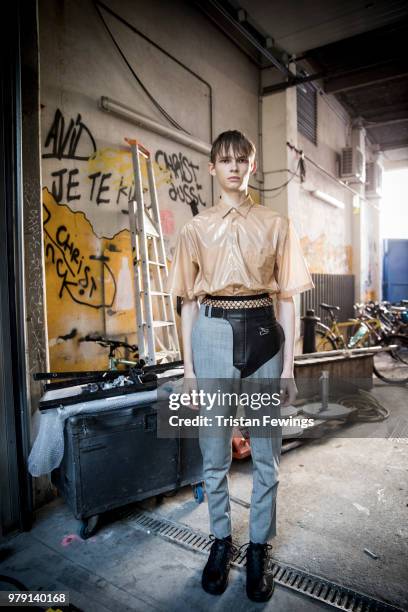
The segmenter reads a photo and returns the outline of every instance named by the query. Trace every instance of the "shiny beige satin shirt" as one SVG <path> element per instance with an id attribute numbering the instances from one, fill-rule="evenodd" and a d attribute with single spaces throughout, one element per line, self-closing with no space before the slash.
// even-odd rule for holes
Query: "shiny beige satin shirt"
<path id="1" fill-rule="evenodd" d="M 278 299 L 292 296 L 314 287 L 301 247 L 296 231 L 290 219 L 265 206 L 255 204 L 249 195 L 237 209 L 221 200 L 214 206 L 195 216 L 182 227 L 177 240 L 170 271 L 165 290 L 175 295 L 191 299 L 200 298 L 207 294 L 234 296 L 261 293 L 276 294 Z"/>

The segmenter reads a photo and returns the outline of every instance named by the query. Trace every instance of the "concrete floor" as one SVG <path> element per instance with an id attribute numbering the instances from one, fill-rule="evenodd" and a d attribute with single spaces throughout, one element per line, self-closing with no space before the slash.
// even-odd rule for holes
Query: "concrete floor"
<path id="1" fill-rule="evenodd" d="M 407 389 L 376 383 L 372 394 L 391 411 L 391 417 L 382 423 L 370 424 L 371 437 L 367 437 L 367 425 L 355 425 L 347 436 L 310 441 L 305 445 L 282 455 L 277 512 L 278 534 L 273 543 L 273 559 L 329 579 L 408 610 L 408 436 L 390 439 L 390 433 L 407 423 Z M 77 523 L 58 498 L 39 512 L 33 530 L 10 539 L 1 551 L 0 573 L 15 577 L 31 588 L 70 590 L 72 602 L 85 612 L 112 610 L 207 610 L 211 609 L 240 611 L 262 609 L 289 612 L 328 607 L 278 585 L 271 601 L 265 605 L 251 603 L 246 597 L 244 589 L 245 572 L 234 569 L 231 574 L 231 585 L 221 597 L 208 596 L 200 587 L 200 577 L 206 556 L 136 529 L 131 519 L 107 520 L 96 535 L 85 542 L 77 537 Z M 208 519 L 206 503 L 199 505 L 193 500 L 190 487 L 186 487 L 175 496 L 166 498 L 159 503 L 153 498 L 142 503 L 145 509 L 208 533 Z M 251 460 L 232 464 L 230 479 L 231 494 L 249 502 L 251 487 Z M 239 545 L 248 539 L 248 508 L 232 502 L 234 538 Z M 365 547 L 378 556 L 375 560 L 364 551 Z"/>
<path id="2" fill-rule="evenodd" d="M 0 564 L 0 573 L 17 578 L 34 590 L 40 587 L 44 590 L 69 590 L 71 602 L 84 612 L 127 611 L 136 612 L 159 611 L 174 612 L 194 610 L 228 610 L 233 607 L 236 612 L 260 609 L 297 612 L 329 608 L 325 605 L 308 599 L 277 584 L 272 600 L 266 605 L 254 604 L 247 599 L 244 589 L 245 572 L 232 569 L 229 589 L 220 597 L 212 596 L 204 592 L 200 586 L 201 574 L 206 556 L 135 529 L 126 521 L 118 521 L 101 529 L 98 534 L 84 541 L 76 536 L 76 523 L 69 511 L 57 500 L 40 512 L 35 527 L 30 533 L 20 534 L 9 542 L 10 555 Z"/>

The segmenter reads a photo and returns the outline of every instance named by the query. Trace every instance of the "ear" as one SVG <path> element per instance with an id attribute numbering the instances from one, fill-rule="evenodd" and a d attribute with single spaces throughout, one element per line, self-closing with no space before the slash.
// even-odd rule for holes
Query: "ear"
<path id="1" fill-rule="evenodd" d="M 210 162 L 208 162 L 208 166 L 209 174 L 213 176 L 216 176 L 215 165 L 214 163 Z"/>
<path id="2" fill-rule="evenodd" d="M 251 170 L 251 174 L 254 174 L 256 172 L 257 168 L 257 164 L 255 158 L 254 161 L 252 163 Z"/>

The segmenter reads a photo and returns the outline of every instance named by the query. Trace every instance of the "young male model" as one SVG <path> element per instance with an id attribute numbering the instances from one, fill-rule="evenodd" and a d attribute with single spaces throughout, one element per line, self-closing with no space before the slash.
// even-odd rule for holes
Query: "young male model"
<path id="1" fill-rule="evenodd" d="M 255 146 L 243 133 L 234 130 L 221 133 L 212 145 L 209 172 L 217 181 L 221 195 L 218 203 L 189 220 L 180 230 L 166 290 L 183 298 L 181 318 L 184 364 L 184 392 L 197 387 L 197 381 L 278 380 L 283 406 L 295 400 L 297 391 L 293 375 L 295 315 L 293 295 L 314 288 L 293 224 L 289 219 L 264 206 L 254 204 L 248 192 L 249 177 L 256 169 Z M 269 435 L 251 438 L 253 469 L 253 485 L 250 513 L 250 540 L 247 550 L 247 596 L 254 601 L 267 601 L 272 595 L 274 584 L 270 563 L 268 540 L 276 535 L 276 502 L 281 436 Z M 205 435 L 201 427 L 199 440 L 203 459 L 203 471 L 209 509 L 211 533 L 214 540 L 202 577 L 202 586 L 208 593 L 221 594 L 227 586 L 230 564 L 235 550 L 231 538 L 231 520 L 228 477 L 232 454 L 231 448 L 232 426 L 225 426 L 221 436 Z M 276 295 L 278 306 L 278 322 L 275 317 L 271 293 Z"/>

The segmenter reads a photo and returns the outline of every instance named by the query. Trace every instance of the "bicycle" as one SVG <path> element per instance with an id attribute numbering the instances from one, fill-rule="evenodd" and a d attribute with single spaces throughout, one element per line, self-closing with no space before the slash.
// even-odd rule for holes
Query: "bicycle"
<path id="1" fill-rule="evenodd" d="M 394 349 L 373 353 L 373 370 L 377 377 L 391 384 L 404 384 L 408 382 L 408 337 L 403 334 L 393 332 L 394 328 L 390 321 L 385 320 L 381 305 L 373 303 L 367 304 L 355 304 L 354 309 L 357 314 L 355 318 L 342 322 L 338 322 L 335 312 L 341 311 L 339 306 L 321 303 L 320 307 L 327 311 L 331 320 L 331 325 L 327 326 L 321 322 L 316 323 L 316 352 L 332 350 L 363 348 L 379 346 L 386 348 L 392 345 L 396 345 Z M 350 329 L 353 333 L 347 341 L 342 332 Z"/>
<path id="2" fill-rule="evenodd" d="M 141 364 L 139 359 L 138 346 L 129 344 L 125 341 L 115 340 L 95 334 L 89 334 L 79 340 L 81 342 L 95 342 L 105 348 L 109 348 L 109 370 L 118 370 L 118 365 L 129 366 L 131 367 L 145 364 L 145 361 Z M 133 353 L 133 359 L 121 358 L 116 357 L 116 354 L 119 349 L 124 349 Z"/>
<path id="3" fill-rule="evenodd" d="M 407 308 L 408 300 L 401 300 L 399 303 L 393 304 L 387 301 L 384 301 L 380 303 L 371 301 L 367 304 L 367 308 L 377 311 L 379 316 L 389 330 L 390 332 L 407 336 L 408 334 L 408 310 Z"/>

